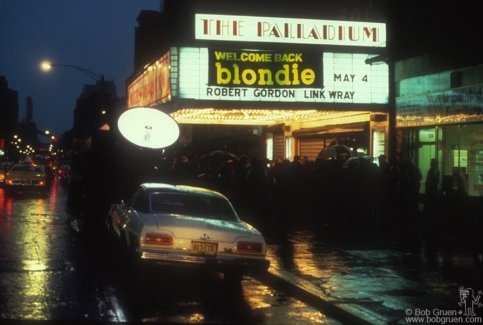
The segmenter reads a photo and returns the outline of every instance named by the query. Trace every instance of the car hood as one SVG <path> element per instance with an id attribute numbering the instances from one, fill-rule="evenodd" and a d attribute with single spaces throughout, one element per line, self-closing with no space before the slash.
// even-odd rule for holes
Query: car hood
<path id="1" fill-rule="evenodd" d="M 238 238 L 249 238 L 253 235 L 259 234 L 257 230 L 251 227 L 247 224 L 239 221 L 227 221 L 201 218 L 197 217 L 165 215 L 153 215 L 154 218 L 157 224 L 158 230 L 163 230 L 171 232 L 175 237 L 179 239 L 183 238 L 188 239 L 206 239 L 229 242 L 233 242 Z"/>

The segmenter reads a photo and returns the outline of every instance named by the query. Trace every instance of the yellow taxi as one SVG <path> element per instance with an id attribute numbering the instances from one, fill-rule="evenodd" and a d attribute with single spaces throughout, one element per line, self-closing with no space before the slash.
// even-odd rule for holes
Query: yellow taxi
<path id="1" fill-rule="evenodd" d="M 48 176 L 40 166 L 35 165 L 29 157 L 26 157 L 23 161 L 12 166 L 5 175 L 4 189 L 9 195 L 20 191 L 22 192 L 26 191 L 35 192 L 47 192 L 50 188 L 48 180 Z"/>

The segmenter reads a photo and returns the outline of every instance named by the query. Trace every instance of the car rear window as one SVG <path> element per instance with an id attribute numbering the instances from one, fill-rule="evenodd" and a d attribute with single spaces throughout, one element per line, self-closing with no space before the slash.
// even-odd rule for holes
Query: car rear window
<path id="1" fill-rule="evenodd" d="M 42 172 L 42 169 L 38 167 L 30 166 L 14 166 L 11 170 L 11 171 L 28 172 Z"/>
<path id="2" fill-rule="evenodd" d="M 211 219 L 236 221 L 238 219 L 230 204 L 224 199 L 214 197 L 179 193 L 150 193 L 150 200 L 151 212 L 156 213 L 160 213 L 192 216 L 197 217 L 201 217 Z"/>

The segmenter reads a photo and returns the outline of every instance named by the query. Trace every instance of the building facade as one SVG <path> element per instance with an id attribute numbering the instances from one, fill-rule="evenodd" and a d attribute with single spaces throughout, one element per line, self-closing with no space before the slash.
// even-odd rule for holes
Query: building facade
<path id="1" fill-rule="evenodd" d="M 8 160 L 12 161 L 17 157 L 11 156 L 14 152 L 17 153 L 16 146 L 13 146 L 12 141 L 14 141 L 14 135 L 16 135 L 18 124 L 19 111 L 18 92 L 9 88 L 8 86 L 8 82 L 5 76 L 0 76 L 0 154 L 0 161 Z"/>
<path id="2" fill-rule="evenodd" d="M 295 155 L 304 155 L 313 161 L 323 148 L 335 142 L 349 146 L 355 155 L 377 156 L 388 153 L 389 118 L 389 68 L 387 64 L 367 64 L 367 60 L 380 54 L 386 43 L 386 29 L 384 7 L 377 1 L 345 1 L 336 5 L 302 1 L 295 6 L 291 3 L 266 1 L 262 4 L 258 2 L 228 3 L 221 1 L 164 1 L 163 12 L 143 12 L 138 16 L 139 26 L 136 31 L 135 72 L 127 81 L 128 108 L 144 106 L 157 108 L 171 115 L 182 128 L 180 143 L 203 145 L 200 141 L 234 153 L 260 157 L 290 159 Z"/>

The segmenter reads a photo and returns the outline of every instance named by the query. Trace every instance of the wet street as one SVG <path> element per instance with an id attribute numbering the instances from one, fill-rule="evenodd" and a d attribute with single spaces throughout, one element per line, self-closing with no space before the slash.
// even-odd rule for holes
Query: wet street
<path id="1" fill-rule="evenodd" d="M 349 324 L 353 323 L 378 324 L 441 323 L 436 317 L 474 317 L 462 323 L 480 323 L 483 316 L 482 251 L 481 242 L 457 232 L 413 233 L 390 235 L 363 230 L 353 233 L 323 231 L 310 221 L 298 219 L 283 229 L 273 228 L 265 231 L 271 265 L 266 277 L 245 277 L 240 287 L 227 286 L 220 274 L 199 274 L 192 272 L 163 273 L 163 278 L 153 272 L 139 282 L 107 239 L 102 228 L 102 214 L 69 205 L 66 187 L 57 183 L 49 195 L 23 193 L 12 197 L 6 197 L 0 188 L 0 324 L 21 320 L 95 322 L 142 322 L 236 324 Z M 421 315 L 426 318 L 422 319 L 407 318 Z M 461 295 L 461 288 L 467 291 L 467 295 Z"/>
<path id="2" fill-rule="evenodd" d="M 361 237 L 322 238 L 314 235 L 314 231 L 301 230 L 292 232 L 282 245 L 269 243 L 271 265 L 270 273 L 310 292 L 315 296 L 348 312 L 361 316 L 361 321 L 365 321 L 369 324 L 404 324 L 411 323 L 407 316 L 411 316 L 422 310 L 429 310 L 431 316 L 448 311 L 462 317 L 465 311 L 461 304 L 460 287 L 474 291 L 471 299 L 475 299 L 474 311 L 477 318 L 469 322 L 482 323 L 483 311 L 482 299 L 483 277 L 482 247 L 472 242 L 447 236 L 443 238 L 438 236 L 419 241 L 397 242 L 379 238 Z M 424 323 L 430 323 L 427 319 Z"/>
<path id="3" fill-rule="evenodd" d="M 241 286 L 234 288 L 225 284 L 221 275 L 216 273 L 204 274 L 189 272 L 163 273 L 163 277 L 151 272 L 141 281 L 133 277 L 133 271 L 125 265 L 116 250 L 107 239 L 103 229 L 98 229 L 99 223 L 91 219 L 99 216 L 75 209 L 68 205 L 68 192 L 65 186 L 56 184 L 49 195 L 35 193 L 20 193 L 12 197 L 7 197 L 0 188 L 0 325 L 28 321 L 47 323 L 52 321 L 83 322 L 127 322 L 198 323 L 227 324 L 284 324 L 290 319 L 301 324 L 323 323 L 328 324 L 341 324 L 340 322 L 275 286 L 270 287 L 252 277 L 245 277 Z"/>

